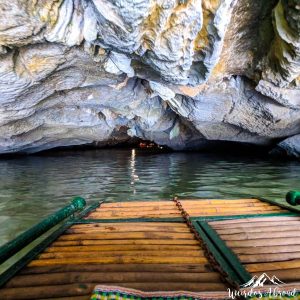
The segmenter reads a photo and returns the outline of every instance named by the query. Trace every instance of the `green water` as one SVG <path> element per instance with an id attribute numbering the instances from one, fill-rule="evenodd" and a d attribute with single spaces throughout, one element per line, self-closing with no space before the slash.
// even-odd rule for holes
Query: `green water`
<path id="1" fill-rule="evenodd" d="M 99 150 L 76 152 L 44 156 L 31 156 L 12 159 L 0 159 L 0 244 L 9 240 L 50 213 L 64 206 L 76 195 L 80 195 L 86 198 L 88 202 L 99 200 L 116 201 L 169 199 L 175 195 L 186 198 L 237 198 L 253 196 L 261 196 L 276 200 L 282 200 L 289 189 L 300 189 L 300 164 L 296 161 L 278 161 L 254 158 L 245 158 L 230 156 L 207 155 L 196 153 L 171 153 L 147 155 L 130 149 L 122 150 Z"/>

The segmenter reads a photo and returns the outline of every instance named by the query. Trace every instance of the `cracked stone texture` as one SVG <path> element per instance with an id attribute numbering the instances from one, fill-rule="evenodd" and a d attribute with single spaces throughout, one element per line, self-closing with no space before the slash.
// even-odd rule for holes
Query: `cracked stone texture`
<path id="1" fill-rule="evenodd" d="M 0 5 L 0 153 L 35 152 L 56 147 L 89 144 L 101 146 L 121 143 L 135 137 L 148 140 L 177 149 L 201 149 L 211 145 L 217 147 L 219 141 L 227 141 L 281 148 L 289 155 L 300 156 L 300 0 L 64 0 L 1 0 Z"/>
<path id="2" fill-rule="evenodd" d="M 277 154 L 286 154 L 287 156 L 300 158 L 300 135 L 295 135 L 284 140 L 277 145 L 272 151 L 272 153 Z"/>

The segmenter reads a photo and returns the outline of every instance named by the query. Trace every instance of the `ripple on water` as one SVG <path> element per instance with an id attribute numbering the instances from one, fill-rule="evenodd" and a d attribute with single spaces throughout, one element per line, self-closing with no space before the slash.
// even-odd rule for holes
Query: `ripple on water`
<path id="1" fill-rule="evenodd" d="M 34 156 L 12 159 L 0 159 L 0 244 L 10 239 L 48 214 L 69 203 L 73 196 L 80 195 L 86 198 L 88 202 L 99 200 L 114 201 L 149 200 L 169 199 L 176 195 L 187 198 L 236 198 L 254 196 L 261 196 L 272 199 L 282 200 L 287 190 L 300 188 L 300 166 L 298 162 L 286 162 L 254 159 L 250 158 L 244 159 L 240 158 L 205 155 L 198 153 L 172 153 L 156 155 L 141 155 L 137 150 L 134 156 L 130 150 L 98 150 L 94 151 L 71 152 L 66 155 L 57 154 L 50 156 Z"/>

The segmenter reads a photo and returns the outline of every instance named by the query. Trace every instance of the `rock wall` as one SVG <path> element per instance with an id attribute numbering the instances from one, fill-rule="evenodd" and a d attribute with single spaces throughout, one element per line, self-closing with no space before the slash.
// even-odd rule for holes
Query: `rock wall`
<path id="1" fill-rule="evenodd" d="M 292 156 L 300 156 L 300 0 L 64 0 L 1 0 L 0 5 L 0 153 L 35 152 L 55 147 L 95 143 L 99 145 L 116 144 L 135 136 L 177 149 L 200 149 L 218 141 L 229 141 L 279 147 Z"/>

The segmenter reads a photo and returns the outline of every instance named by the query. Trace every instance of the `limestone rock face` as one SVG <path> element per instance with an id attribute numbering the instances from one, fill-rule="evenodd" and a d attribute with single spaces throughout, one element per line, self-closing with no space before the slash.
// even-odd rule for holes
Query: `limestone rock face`
<path id="1" fill-rule="evenodd" d="M 0 5 L 0 153 L 25 152 L 35 152 L 60 146 L 68 146 L 94 143 L 100 146 L 119 143 L 136 137 L 169 146 L 174 149 L 200 149 L 218 141 L 228 141 L 270 146 L 278 144 L 292 155 L 298 155 L 300 147 L 300 39 L 300 0 L 69 0 L 1 0 Z"/>
<path id="2" fill-rule="evenodd" d="M 291 157 L 295 157 L 299 158 L 300 156 L 300 135 L 296 135 L 286 139 L 279 143 L 277 147 L 271 151 L 274 153 L 283 152 L 287 155 Z"/>

